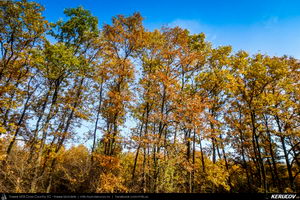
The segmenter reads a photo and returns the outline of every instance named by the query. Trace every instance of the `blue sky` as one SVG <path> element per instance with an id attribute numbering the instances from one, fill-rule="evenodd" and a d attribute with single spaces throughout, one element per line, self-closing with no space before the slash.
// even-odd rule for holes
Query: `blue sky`
<path id="1" fill-rule="evenodd" d="M 129 15 L 136 11 L 140 12 L 145 19 L 144 23 L 146 28 L 151 29 L 159 28 L 163 25 L 178 26 L 189 29 L 193 33 L 205 32 L 208 41 L 212 42 L 214 46 L 225 45 L 232 45 L 235 51 L 242 49 L 254 54 L 259 52 L 279 56 L 286 54 L 300 59 L 300 1 L 294 0 L 254 0 L 250 1 L 242 0 L 205 1 L 199 0 L 184 0 L 180 1 L 170 0 L 151 0 L 146 1 L 138 0 L 48 0 L 36 0 L 46 7 L 44 14 L 48 20 L 53 22 L 64 16 L 63 13 L 64 8 L 75 7 L 81 5 L 92 12 L 99 20 L 100 25 L 104 23 L 111 23 L 111 17 L 118 14 Z"/>

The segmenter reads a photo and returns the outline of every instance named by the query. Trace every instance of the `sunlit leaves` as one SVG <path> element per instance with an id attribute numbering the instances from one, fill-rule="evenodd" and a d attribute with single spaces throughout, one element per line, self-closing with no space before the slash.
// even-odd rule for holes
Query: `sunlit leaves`
<path id="1" fill-rule="evenodd" d="M 38 3 L 23 1 L 0 1 L 0 59 L 0 190 L 7 192 L 227 192 L 273 192 L 296 191 L 299 186 L 299 83 L 299 60 L 287 57 L 273 57 L 263 54 L 249 55 L 246 51 L 232 52 L 232 46 L 215 47 L 205 39 L 205 33 L 191 34 L 188 30 L 177 27 L 165 27 L 151 31 L 145 29 L 142 17 L 138 12 L 128 16 L 120 15 L 113 17 L 112 23 L 99 27 L 97 18 L 82 7 L 65 9 L 66 18 L 48 26 L 41 13 L 43 9 Z"/>

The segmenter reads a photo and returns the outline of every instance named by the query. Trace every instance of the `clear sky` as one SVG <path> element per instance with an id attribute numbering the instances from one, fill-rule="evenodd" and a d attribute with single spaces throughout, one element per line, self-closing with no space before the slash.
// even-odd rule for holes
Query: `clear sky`
<path id="1" fill-rule="evenodd" d="M 193 33 L 205 32 L 207 40 L 211 42 L 216 46 L 221 45 L 232 45 L 235 51 L 242 49 L 247 51 L 253 54 L 259 52 L 279 56 L 286 54 L 300 59 L 300 0 L 221 0 L 217 1 L 209 0 L 183 0 L 179 1 L 173 0 L 149 0 L 145 1 L 141 0 L 35 0 L 45 6 L 46 9 L 44 13 L 48 20 L 54 22 L 64 16 L 63 13 L 64 8 L 76 7 L 80 5 L 91 11 L 93 15 L 97 16 L 100 24 L 111 22 L 111 17 L 118 14 L 129 15 L 136 11 L 140 12 L 145 19 L 144 23 L 145 27 L 151 30 L 156 28 L 160 28 L 163 25 L 175 26 L 177 25 L 188 29 Z"/>

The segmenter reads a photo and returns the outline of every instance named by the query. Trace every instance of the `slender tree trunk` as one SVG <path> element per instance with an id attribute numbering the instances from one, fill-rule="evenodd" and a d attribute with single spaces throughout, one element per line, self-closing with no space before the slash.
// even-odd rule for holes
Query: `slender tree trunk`
<path id="1" fill-rule="evenodd" d="M 136 156 L 135 156 L 133 169 L 132 174 L 132 184 L 134 184 L 135 173 L 137 164 L 137 160 L 138 160 L 139 153 L 141 146 L 141 142 L 142 142 L 141 140 L 144 123 L 142 119 L 142 123 L 140 127 L 139 136 L 139 142 L 138 147 L 136 152 Z M 142 118 L 144 117 L 144 113 L 143 112 L 143 116 Z"/>
<path id="2" fill-rule="evenodd" d="M 36 140 L 38 139 L 39 126 L 42 119 L 44 115 L 45 111 L 48 101 L 51 90 L 50 88 L 47 92 L 44 102 L 42 106 L 42 110 L 41 111 L 38 115 L 39 115 L 36 124 L 32 139 L 31 138 L 30 144 L 31 142 L 30 149 L 30 154 L 27 162 L 30 163 L 32 159 L 34 153 Z"/>
<path id="3" fill-rule="evenodd" d="M 256 124 L 255 126 L 256 121 L 256 117 L 255 112 L 254 114 L 252 110 L 251 115 L 252 132 L 252 134 L 254 137 L 254 143 L 257 145 L 255 145 L 257 148 L 257 156 L 258 162 L 260 166 L 261 172 L 262 182 L 264 190 L 264 192 L 267 192 L 266 183 L 266 176 L 265 169 L 262 158 L 261 153 L 260 147 L 259 145 L 259 141 L 256 129 Z"/>
<path id="4" fill-rule="evenodd" d="M 295 190 L 294 181 L 292 173 L 291 165 L 290 164 L 287 151 L 285 141 L 285 139 L 283 135 L 282 128 L 280 124 L 279 118 L 280 117 L 276 116 L 275 117 L 277 124 L 280 135 L 280 139 L 282 146 L 283 150 L 286 163 L 287 167 L 288 174 L 289 176 L 289 180 L 290 186 L 292 190 Z"/>
<path id="5" fill-rule="evenodd" d="M 192 177 L 192 189 L 191 193 L 192 191 L 194 194 L 195 190 L 195 155 L 196 151 L 195 147 L 196 139 L 196 132 L 194 128 L 193 141 L 193 153 L 192 162 L 193 166 Z"/>
<path id="6" fill-rule="evenodd" d="M 243 162 L 244 167 L 246 171 L 247 180 L 248 188 L 248 190 L 249 188 L 251 192 L 252 191 L 252 187 L 251 182 L 249 175 L 248 165 L 246 161 L 245 154 L 244 145 L 244 141 L 243 134 L 241 130 L 239 130 L 240 134 L 241 146 L 241 151 Z"/>
<path id="7" fill-rule="evenodd" d="M 271 135 L 269 129 L 268 120 L 266 116 L 265 117 L 265 122 L 266 130 L 268 138 L 270 154 L 272 160 L 272 164 L 274 173 L 274 180 L 275 180 L 274 182 L 275 186 L 280 190 L 278 191 L 283 192 L 282 186 L 281 186 L 278 172 L 276 163 L 273 149 L 272 144 L 272 140 Z"/>
<path id="8" fill-rule="evenodd" d="M 61 148 L 62 147 L 66 137 L 66 135 L 69 130 L 71 123 L 73 119 L 75 110 L 76 110 L 78 105 L 79 105 L 80 97 L 82 90 L 82 86 L 84 82 L 85 78 L 81 78 L 80 82 L 78 86 L 76 97 L 76 99 L 72 107 L 73 107 L 70 114 L 68 118 L 64 129 L 63 132 L 64 133 L 61 139 L 59 140 L 58 145 L 55 151 L 55 153 L 58 153 Z M 53 175 L 53 170 L 56 162 L 56 158 L 55 157 L 52 161 L 52 162 L 49 175 L 49 179 L 47 189 L 47 193 L 49 193 L 51 191 Z"/>
<path id="9" fill-rule="evenodd" d="M 17 127 L 13 137 L 7 149 L 6 154 L 7 155 L 6 160 L 8 159 L 8 155 L 9 156 L 13 146 L 15 142 L 21 128 L 21 124 L 23 123 L 24 116 L 25 118 L 26 110 L 27 110 L 29 106 L 28 104 L 31 97 L 33 93 L 30 94 L 29 93 L 24 106 L 23 109 L 21 116 L 17 124 Z"/>
<path id="10" fill-rule="evenodd" d="M 100 117 L 101 108 L 102 104 L 102 100 L 103 84 L 103 80 L 101 80 L 100 88 L 99 97 L 99 104 L 98 106 L 96 119 L 93 135 L 93 143 L 92 147 L 91 160 L 91 165 L 93 165 L 93 160 L 94 162 L 93 156 L 94 156 L 93 154 L 95 150 L 96 144 L 96 136 L 97 136 L 96 134 L 98 126 L 98 122 Z"/>
<path id="11" fill-rule="evenodd" d="M 201 136 L 199 140 L 200 148 L 201 156 L 202 170 L 205 175 L 206 172 L 205 167 L 204 154 L 202 146 Z"/>
<path id="12" fill-rule="evenodd" d="M 52 113 L 57 100 L 58 90 L 59 92 L 60 81 L 57 79 L 55 82 L 55 86 L 53 95 L 52 96 L 51 103 L 48 114 L 47 115 L 44 126 L 43 127 L 43 132 L 40 145 L 38 152 L 37 162 L 37 166 L 35 168 L 33 178 L 31 184 L 31 189 L 30 189 L 32 193 L 35 193 L 37 188 L 36 189 L 37 180 L 39 176 L 39 169 L 41 166 L 42 159 L 42 155 L 47 135 L 48 126 L 52 117 L 53 113 Z M 51 88 L 51 86 L 49 90 L 50 92 Z M 38 131 L 38 129 L 35 130 Z"/>

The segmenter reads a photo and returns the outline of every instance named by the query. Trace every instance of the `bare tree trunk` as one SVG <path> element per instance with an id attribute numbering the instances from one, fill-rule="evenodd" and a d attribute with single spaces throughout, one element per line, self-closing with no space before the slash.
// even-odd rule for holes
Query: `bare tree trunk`
<path id="1" fill-rule="evenodd" d="M 280 124 L 279 118 L 280 117 L 276 116 L 275 117 L 277 124 L 280 135 L 280 139 L 282 146 L 283 150 L 286 163 L 287 167 L 287 169 L 289 177 L 289 181 L 291 189 L 295 191 L 294 178 L 293 178 L 291 166 L 289 160 L 287 151 L 285 141 L 285 139 L 283 135 L 282 128 Z"/>
<path id="2" fill-rule="evenodd" d="M 96 144 L 96 135 L 98 124 L 98 123 L 100 116 L 101 108 L 102 104 L 102 100 L 103 86 L 103 80 L 101 80 L 100 88 L 99 97 L 99 104 L 98 106 L 96 119 L 95 126 L 93 134 L 93 143 L 92 147 L 91 160 L 91 165 L 92 165 L 94 160 L 93 158 L 93 154 L 95 150 Z"/>

